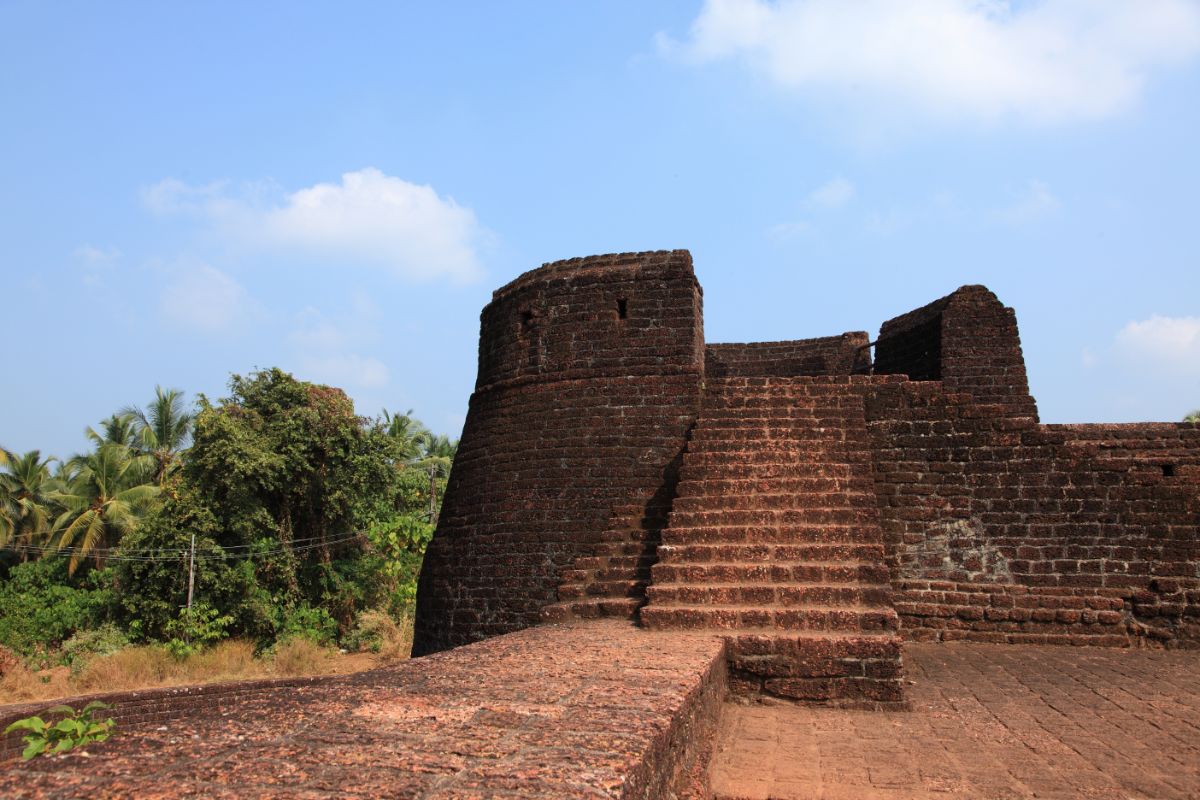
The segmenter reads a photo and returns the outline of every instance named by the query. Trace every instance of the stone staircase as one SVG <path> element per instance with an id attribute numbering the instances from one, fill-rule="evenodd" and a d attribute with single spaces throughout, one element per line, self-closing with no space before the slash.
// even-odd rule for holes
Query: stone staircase
<path id="1" fill-rule="evenodd" d="M 869 378 L 724 378 L 708 380 L 701 414 L 684 457 L 677 491 L 640 617 L 644 626 L 722 631 L 727 639 L 733 692 L 844 704 L 901 704 L 899 620 L 893 607 L 871 471 L 872 467 L 859 383 Z"/>
<path id="2" fill-rule="evenodd" d="M 671 507 L 670 500 L 653 497 L 642 504 L 616 507 L 611 513 L 609 526 L 591 555 L 577 558 L 571 568 L 562 572 L 557 592 L 558 602 L 544 607 L 541 613 L 543 622 L 557 622 L 604 617 L 633 618 L 645 601 L 645 590 L 650 580 L 650 569 L 657 557 L 656 552 Z"/>

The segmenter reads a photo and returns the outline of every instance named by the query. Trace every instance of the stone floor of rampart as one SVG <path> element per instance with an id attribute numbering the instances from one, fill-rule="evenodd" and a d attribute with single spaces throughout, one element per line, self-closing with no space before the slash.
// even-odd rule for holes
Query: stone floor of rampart
<path id="1" fill-rule="evenodd" d="M 1200 797 L 1200 651 L 965 644 L 908 644 L 905 655 L 912 712 L 861 712 L 793 706 L 725 706 L 712 771 L 714 795 L 720 800 L 783 799 L 861 800 L 927 798 L 1078 798 L 1123 800 Z"/>
<path id="2" fill-rule="evenodd" d="M 911 712 L 856 711 L 788 705 L 720 705 L 714 689 L 723 689 L 722 644 L 712 636 L 638 630 L 625 623 L 603 622 L 535 628 L 374 672 L 264 690 L 163 725 L 132 729 L 83 753 L 30 762 L 0 761 L 0 798 L 377 798 L 577 798 L 668 797 L 666 786 L 698 788 L 704 768 L 687 769 L 688 758 L 704 757 L 703 728 L 720 712 L 709 774 L 715 798 L 1200 798 L 1200 652 L 971 644 L 911 644 L 904 648 Z"/>

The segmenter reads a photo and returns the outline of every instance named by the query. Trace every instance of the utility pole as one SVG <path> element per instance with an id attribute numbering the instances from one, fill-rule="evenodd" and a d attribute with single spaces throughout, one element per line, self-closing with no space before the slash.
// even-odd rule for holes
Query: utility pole
<path id="1" fill-rule="evenodd" d="M 189 560 L 189 576 L 188 585 L 187 608 L 190 613 L 193 602 L 194 580 L 195 539 L 194 532 L 191 536 L 191 542 Z"/>

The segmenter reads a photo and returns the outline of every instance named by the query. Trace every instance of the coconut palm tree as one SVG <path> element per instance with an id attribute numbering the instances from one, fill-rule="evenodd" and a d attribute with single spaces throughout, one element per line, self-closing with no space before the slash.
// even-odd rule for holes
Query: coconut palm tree
<path id="1" fill-rule="evenodd" d="M 23 560 L 27 559 L 30 547 L 41 544 L 42 537 L 48 532 L 51 504 L 49 494 L 53 485 L 50 468 L 53 457 L 42 459 L 39 450 L 32 450 L 20 456 L 0 448 L 0 519 L 0 547 L 13 546 L 21 551 Z"/>
<path id="2" fill-rule="evenodd" d="M 426 442 L 431 434 L 419 420 L 412 416 L 412 408 L 403 414 L 397 413 L 391 414 L 385 408 L 382 413 L 383 422 L 387 433 L 396 441 L 399 447 L 399 454 L 403 462 L 409 463 L 421 457 Z"/>
<path id="3" fill-rule="evenodd" d="M 121 410 L 120 415 L 131 417 L 137 440 L 134 449 L 152 455 L 156 463 L 155 482 L 161 486 L 178 465 L 180 452 L 186 448 L 190 436 L 193 414 L 185 410 L 183 393 L 175 389 L 164 390 L 156 385 L 154 401 L 144 410 L 137 407 L 130 407 Z"/>
<path id="4" fill-rule="evenodd" d="M 1185 416 L 1183 420 L 1185 422 L 1200 423 L 1200 409 L 1196 409 Z"/>
<path id="5" fill-rule="evenodd" d="M 82 560 L 92 554 L 97 566 L 102 566 L 106 550 L 116 545 L 124 534 L 134 529 L 160 493 L 160 487 L 152 483 L 156 465 L 153 456 L 135 454 L 126 446 L 113 442 L 103 442 L 94 452 L 72 459 L 74 474 L 70 482 L 62 490 L 51 493 L 51 499 L 65 509 L 55 521 L 51 533 L 58 550 L 71 549 L 69 574 L 73 574 Z"/>
<path id="6" fill-rule="evenodd" d="M 100 432 L 89 426 L 85 430 L 85 435 L 95 444 L 115 443 L 130 448 L 137 448 L 139 443 L 139 437 L 137 428 L 135 424 L 135 417 L 131 414 L 123 411 L 118 414 L 114 414 L 100 423 Z"/>

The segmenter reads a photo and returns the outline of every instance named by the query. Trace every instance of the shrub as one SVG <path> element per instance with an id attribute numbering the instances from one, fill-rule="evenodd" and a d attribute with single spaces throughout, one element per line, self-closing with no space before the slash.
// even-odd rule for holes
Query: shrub
<path id="1" fill-rule="evenodd" d="M 107 623 L 95 629 L 78 631 L 63 643 L 62 648 L 65 659 L 71 666 L 73 672 L 78 672 L 90 657 L 109 655 L 129 645 L 129 640 L 121 630 L 111 623 Z"/>
<path id="2" fill-rule="evenodd" d="M 100 742 L 109 738 L 115 725 L 112 718 L 98 719 L 96 713 L 111 706 L 95 700 L 78 711 L 69 706 L 62 705 L 51 708 L 45 713 L 61 715 L 61 719 L 52 724 L 43 720 L 40 716 L 33 716 L 15 721 L 5 729 L 4 735 L 20 729 L 30 731 L 23 739 L 27 745 L 21 756 L 25 761 L 42 754 L 58 754 L 94 742 Z"/>
<path id="3" fill-rule="evenodd" d="M 79 630 L 96 627 L 109 618 L 114 595 L 106 586 L 110 576 L 107 570 L 90 572 L 82 581 L 70 579 L 67 574 L 67 560 L 56 557 L 47 557 L 35 562 L 15 565 L 10 571 L 8 580 L 0 584 L 0 643 L 28 657 L 40 649 L 53 648 Z"/>
<path id="4" fill-rule="evenodd" d="M 201 601 L 190 608 L 181 609 L 178 617 L 167 624 L 166 631 L 170 638 L 167 643 L 167 647 L 172 654 L 178 658 L 183 658 L 198 652 L 216 643 L 225 637 L 227 629 L 234 619 L 230 616 L 222 614 L 216 609 Z"/>
<path id="5" fill-rule="evenodd" d="M 358 652 L 370 652 L 378 654 L 385 660 L 406 659 L 411 653 L 411 626 L 407 618 L 400 625 L 384 611 L 373 610 L 364 612 L 359 616 L 356 626 L 348 637 L 346 643 L 348 649 Z"/>
<path id="6" fill-rule="evenodd" d="M 320 646 L 330 645 L 335 641 L 338 631 L 337 621 L 323 608 L 314 608 L 306 604 L 301 604 L 285 611 L 280 639 L 304 638 Z"/>

